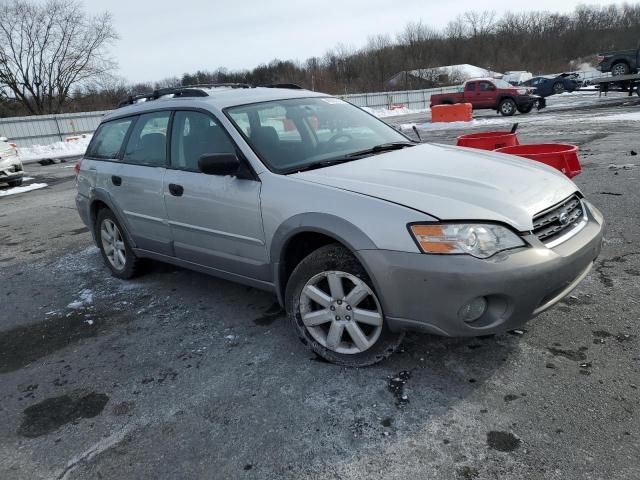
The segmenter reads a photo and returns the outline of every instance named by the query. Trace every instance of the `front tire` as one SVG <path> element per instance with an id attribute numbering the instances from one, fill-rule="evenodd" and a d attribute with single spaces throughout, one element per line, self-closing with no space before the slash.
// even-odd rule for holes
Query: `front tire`
<path id="1" fill-rule="evenodd" d="M 396 350 L 404 336 L 404 332 L 391 332 L 386 324 L 383 311 L 371 281 L 361 264 L 346 248 L 338 244 L 330 244 L 311 253 L 299 263 L 292 273 L 286 288 L 285 301 L 289 318 L 300 340 L 319 356 L 332 363 L 352 367 L 368 366 L 384 360 Z"/>
<path id="2" fill-rule="evenodd" d="M 628 67 L 630 66 L 625 63 L 616 63 L 616 64 L 612 66 L 611 70 L 612 76 L 617 76 L 626 75 L 630 73 L 630 68 Z"/>
<path id="3" fill-rule="evenodd" d="M 522 114 L 526 114 L 530 113 L 533 108 L 533 103 L 531 104 L 526 106 L 518 107 L 518 112 L 520 112 Z"/>
<path id="4" fill-rule="evenodd" d="M 140 270 L 140 260 L 133 252 L 132 248 L 127 239 L 121 226 L 112 211 L 106 207 L 98 212 L 95 227 L 95 236 L 104 261 L 107 266 L 111 271 L 112 275 L 121 279 L 128 279 L 132 278 L 138 274 Z"/>
<path id="5" fill-rule="evenodd" d="M 504 116 L 513 116 L 517 109 L 516 102 L 512 99 L 508 98 L 501 101 L 499 105 L 499 112 Z"/>

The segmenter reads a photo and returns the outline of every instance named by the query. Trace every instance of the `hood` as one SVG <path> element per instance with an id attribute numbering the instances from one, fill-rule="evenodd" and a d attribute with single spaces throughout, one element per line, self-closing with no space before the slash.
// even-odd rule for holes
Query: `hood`
<path id="1" fill-rule="evenodd" d="M 359 193 L 406 206 L 442 220 L 478 220 L 503 222 L 520 231 L 529 231 L 533 228 L 532 219 L 534 215 L 560 202 L 578 190 L 575 184 L 558 171 L 541 163 L 514 156 L 473 149 L 430 144 L 417 146 L 364 158 L 350 162 L 290 175 L 294 178 Z"/>

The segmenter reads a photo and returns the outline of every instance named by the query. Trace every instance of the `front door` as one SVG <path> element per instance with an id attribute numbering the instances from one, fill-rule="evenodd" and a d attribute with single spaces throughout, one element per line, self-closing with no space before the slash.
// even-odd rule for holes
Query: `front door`
<path id="1" fill-rule="evenodd" d="M 481 108 L 491 108 L 495 106 L 496 102 L 496 88 L 494 84 L 488 81 L 477 81 L 477 95 L 476 95 L 478 106 Z"/>
<path id="2" fill-rule="evenodd" d="M 261 183 L 256 179 L 248 179 L 231 176 L 208 175 L 199 171 L 198 160 L 204 154 L 229 153 L 240 154 L 224 129 L 211 115 L 198 111 L 176 111 L 174 116 L 171 141 L 171 153 L 170 166 L 164 178 L 164 197 L 176 258 L 237 275 L 268 281 L 270 277 L 260 207 L 260 193 Z"/>

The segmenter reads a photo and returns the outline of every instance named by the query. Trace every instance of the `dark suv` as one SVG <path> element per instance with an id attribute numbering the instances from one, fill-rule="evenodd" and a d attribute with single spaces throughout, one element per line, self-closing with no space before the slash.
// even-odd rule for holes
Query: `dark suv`
<path id="1" fill-rule="evenodd" d="M 611 72 L 613 76 L 628 75 L 626 74 L 637 73 L 640 65 L 640 48 L 626 50 L 614 51 L 598 54 L 598 64 L 596 68 L 602 72 Z"/>

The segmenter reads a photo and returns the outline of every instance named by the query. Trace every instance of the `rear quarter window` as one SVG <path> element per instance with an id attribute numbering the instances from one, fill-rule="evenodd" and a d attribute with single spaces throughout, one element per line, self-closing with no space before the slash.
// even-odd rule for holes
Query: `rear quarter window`
<path id="1" fill-rule="evenodd" d="M 106 122 L 100 125 L 93 138 L 87 150 L 86 157 L 102 159 L 116 159 L 122 147 L 123 142 L 133 121 L 132 117 Z"/>

